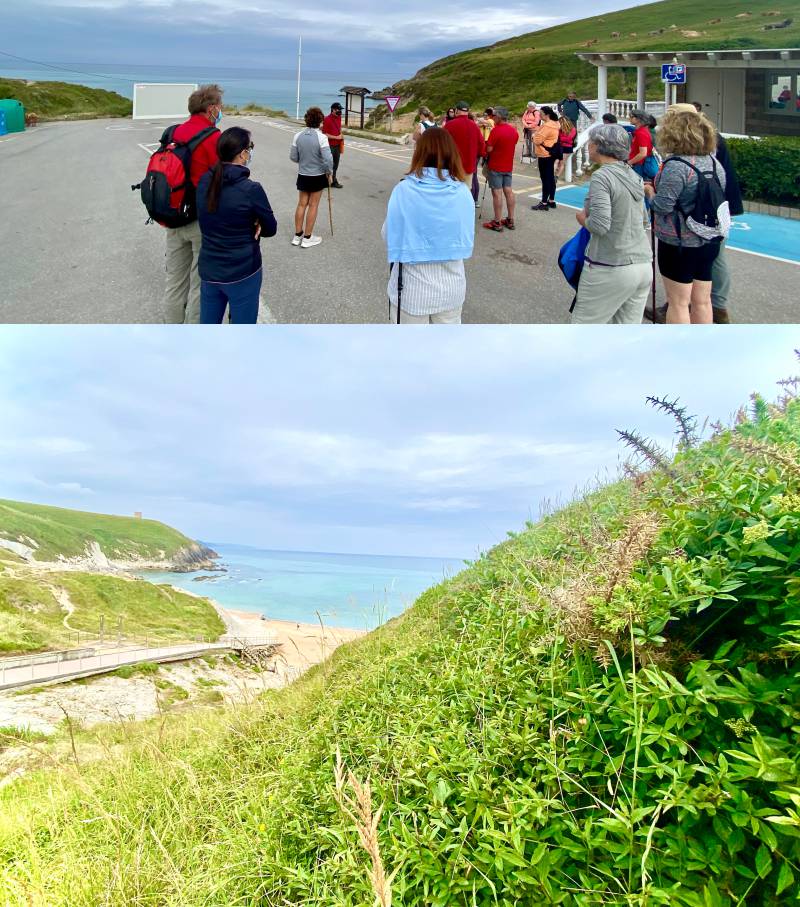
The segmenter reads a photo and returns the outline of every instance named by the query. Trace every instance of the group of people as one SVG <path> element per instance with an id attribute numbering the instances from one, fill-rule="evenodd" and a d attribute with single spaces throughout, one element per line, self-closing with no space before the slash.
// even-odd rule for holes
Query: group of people
<path id="1" fill-rule="evenodd" d="M 664 286 L 667 305 L 654 313 L 655 320 L 670 323 L 727 323 L 731 277 L 724 246 L 731 217 L 743 213 L 741 190 L 724 139 L 702 112 L 701 104 L 676 104 L 669 107 L 658 125 L 654 146 L 651 131 L 655 123 L 646 111 L 634 110 L 630 117 L 632 130 L 611 122 L 593 129 L 588 143 L 590 160 L 599 167 L 592 175 L 584 208 L 576 214 L 577 220 L 590 234 L 572 316 L 574 323 L 640 323 L 654 279 L 655 260 Z M 647 233 L 648 218 L 652 229 L 649 241 Z"/>
<path id="2" fill-rule="evenodd" d="M 589 133 L 588 150 L 595 169 L 584 208 L 575 217 L 589 235 L 572 314 L 573 323 L 641 323 L 654 273 L 655 249 L 668 304 L 656 317 L 671 323 L 726 321 L 730 277 L 724 250 L 725 232 L 698 227 L 695 216 L 699 195 L 713 181 L 732 216 L 742 212 L 741 196 L 724 141 L 696 104 L 670 106 L 654 134 L 655 121 L 645 110 L 634 110 L 626 127 L 609 114 Z M 482 225 L 492 231 L 514 230 L 516 198 L 511 186 L 519 133 L 504 107 L 487 108 L 478 118 L 462 100 L 439 126 L 427 108 L 421 108 L 410 168 L 391 194 L 382 233 L 387 247 L 389 316 L 393 322 L 459 323 L 466 292 L 464 262 L 473 252 L 480 167 L 492 194 L 493 217 Z M 195 192 L 196 220 L 167 230 L 166 319 L 220 324 L 227 309 L 234 323 L 256 322 L 262 278 L 260 239 L 277 235 L 277 222 L 263 187 L 249 176 L 255 147 L 250 131 L 238 126 L 220 132 L 222 90 L 206 84 L 190 95 L 188 120 L 172 131 L 172 142 L 194 144 L 188 175 Z M 308 249 L 322 242 L 313 232 L 323 191 L 339 185 L 336 174 L 343 145 L 340 104 L 334 103 L 327 117 L 318 106 L 306 110 L 305 127 L 293 137 L 289 154 L 298 167 L 293 245 Z M 543 183 L 537 212 L 555 209 L 556 166 L 573 147 L 579 109 L 564 115 L 564 105 L 581 103 L 568 95 L 557 110 L 530 102 L 523 118 Z"/>
<path id="3" fill-rule="evenodd" d="M 189 119 L 169 132 L 171 144 L 193 144 L 187 178 L 192 215 L 188 223 L 166 230 L 166 267 L 165 320 L 174 323 L 221 323 L 227 310 L 232 323 L 256 323 L 262 282 L 261 238 L 276 236 L 277 222 L 263 187 L 249 177 L 255 146 L 250 132 L 240 126 L 221 130 L 223 90 L 216 84 L 199 86 L 188 99 Z M 295 212 L 292 245 L 310 249 L 323 241 L 313 233 L 323 190 L 342 187 L 336 176 L 344 143 L 341 121 L 342 105 L 335 101 L 326 117 L 318 106 L 310 108 L 305 115 L 305 128 L 294 136 L 290 149 L 290 159 L 298 165 L 297 187 L 298 201 Z"/>

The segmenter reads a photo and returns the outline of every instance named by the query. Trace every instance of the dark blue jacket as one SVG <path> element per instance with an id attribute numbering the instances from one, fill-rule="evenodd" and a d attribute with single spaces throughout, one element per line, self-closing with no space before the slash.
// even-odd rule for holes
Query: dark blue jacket
<path id="1" fill-rule="evenodd" d="M 250 172 L 247 167 L 225 163 L 223 167 L 223 180 L 217 211 L 208 213 L 206 199 L 213 169 L 204 174 L 197 187 L 197 206 L 202 242 L 198 265 L 201 279 L 213 282 L 228 283 L 245 279 L 259 270 L 262 264 L 260 242 L 254 238 L 257 222 L 261 224 L 261 237 L 273 237 L 277 231 L 277 223 L 263 187 L 249 178 Z"/>

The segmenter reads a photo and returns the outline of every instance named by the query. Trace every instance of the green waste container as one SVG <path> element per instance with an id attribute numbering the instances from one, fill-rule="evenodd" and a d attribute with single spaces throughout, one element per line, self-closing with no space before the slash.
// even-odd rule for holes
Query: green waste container
<path id="1" fill-rule="evenodd" d="M 23 105 L 20 101 L 13 99 L 2 99 L 0 102 L 0 110 L 5 114 L 5 122 L 6 128 L 9 133 L 22 132 L 25 128 L 25 114 Z"/>

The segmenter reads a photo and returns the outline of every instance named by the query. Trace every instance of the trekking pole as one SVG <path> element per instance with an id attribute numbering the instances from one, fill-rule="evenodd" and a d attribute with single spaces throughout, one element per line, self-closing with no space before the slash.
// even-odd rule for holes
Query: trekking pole
<path id="1" fill-rule="evenodd" d="M 333 236 L 334 232 L 333 227 L 332 210 L 331 187 L 331 178 L 329 174 L 328 181 L 327 193 L 328 197 L 329 217 L 331 236 Z"/>
<path id="2" fill-rule="evenodd" d="M 655 248 L 654 219 L 654 211 L 651 207 L 650 214 L 651 240 L 652 260 L 652 319 L 654 326 L 656 323 L 656 273 Z"/>
<path id="3" fill-rule="evenodd" d="M 484 189 L 482 194 L 479 212 L 479 221 L 482 221 L 482 213 L 484 201 L 488 185 L 488 179 L 485 179 Z"/>

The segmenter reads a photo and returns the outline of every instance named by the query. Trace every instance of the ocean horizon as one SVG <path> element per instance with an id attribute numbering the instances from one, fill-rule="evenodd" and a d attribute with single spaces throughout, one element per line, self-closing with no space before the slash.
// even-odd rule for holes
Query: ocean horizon
<path id="1" fill-rule="evenodd" d="M 269 618 L 309 623 L 320 621 L 330 626 L 371 629 L 406 610 L 423 591 L 464 568 L 466 560 L 455 558 L 352 554 L 264 549 L 238 544 L 204 542 L 221 556 L 218 563 L 225 571 L 200 570 L 189 573 L 141 571 L 137 575 L 153 583 L 167 583 L 195 594 L 207 596 L 225 608 L 262 614 Z"/>
<path id="2" fill-rule="evenodd" d="M 47 67 L 39 65 L 22 65 L 0 61 L 0 77 L 40 81 L 60 81 L 113 91 L 132 99 L 134 84 L 148 82 L 204 83 L 217 82 L 224 88 L 224 103 L 239 106 L 253 103 L 295 115 L 297 70 L 220 67 L 207 65 L 187 66 L 155 66 L 151 65 L 54 63 Z M 328 109 L 334 101 L 341 98 L 340 89 L 346 85 L 360 85 L 374 91 L 380 91 L 399 79 L 408 77 L 409 73 L 396 70 L 360 72 L 346 72 L 308 69 L 301 72 L 301 112 L 313 105 Z M 377 102 L 366 101 L 367 108 L 377 106 Z"/>

